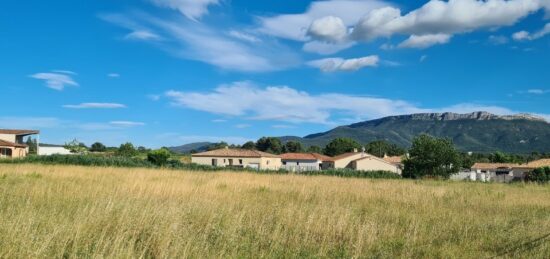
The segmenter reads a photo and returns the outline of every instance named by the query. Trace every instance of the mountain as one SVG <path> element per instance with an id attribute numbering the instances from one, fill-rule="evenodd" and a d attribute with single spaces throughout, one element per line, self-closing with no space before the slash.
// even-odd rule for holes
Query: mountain
<path id="1" fill-rule="evenodd" d="M 195 143 L 192 143 L 179 146 L 171 147 L 168 148 L 170 151 L 183 154 L 185 153 L 189 153 L 194 150 L 195 151 L 200 152 L 207 151 L 208 147 L 215 143 L 207 142 L 199 142 Z"/>
<path id="2" fill-rule="evenodd" d="M 476 112 L 467 114 L 447 113 L 428 113 L 393 116 L 338 127 L 326 132 L 309 135 L 302 138 L 292 136 L 280 137 L 283 142 L 292 140 L 301 142 L 305 146 L 317 145 L 323 147 L 334 138 L 343 137 L 349 137 L 361 143 L 368 143 L 375 140 L 384 140 L 405 147 L 409 147 L 413 138 L 423 133 L 438 137 L 444 137 L 452 139 L 457 148 L 463 151 L 482 152 L 489 152 L 500 151 L 512 153 L 550 152 L 550 123 L 541 118 L 527 114 L 500 116 L 485 112 Z"/>

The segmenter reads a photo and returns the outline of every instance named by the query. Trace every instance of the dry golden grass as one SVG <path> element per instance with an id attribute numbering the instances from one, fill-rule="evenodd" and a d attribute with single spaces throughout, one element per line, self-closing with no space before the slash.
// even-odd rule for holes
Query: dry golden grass
<path id="1" fill-rule="evenodd" d="M 333 177 L 309 177 L 290 175 L 259 175 L 244 173 L 197 173 L 163 170 L 78 167 L 73 166 L 0 165 L 0 258 L 112 257 L 123 258 L 144 257 L 148 258 L 291 257 L 369 257 L 386 258 L 405 257 L 468 258 L 491 257 L 507 251 L 510 257 L 549 258 L 550 243 L 548 238 L 536 239 L 550 233 L 550 186 L 437 182 L 425 181 L 345 179 Z"/>

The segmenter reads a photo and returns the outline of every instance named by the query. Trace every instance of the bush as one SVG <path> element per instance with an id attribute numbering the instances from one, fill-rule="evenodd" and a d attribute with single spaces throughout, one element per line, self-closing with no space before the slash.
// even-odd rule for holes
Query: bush
<path id="1" fill-rule="evenodd" d="M 542 183 L 546 183 L 550 182 L 550 167 L 541 167 L 543 168 L 538 168 L 532 171 L 527 173 L 526 176 L 525 180 L 527 181 L 534 182 Z"/>
<path id="2" fill-rule="evenodd" d="M 162 166 L 166 164 L 171 156 L 171 152 L 166 149 L 162 148 L 162 149 L 150 151 L 147 155 L 147 161 L 148 161 L 158 166 Z"/>

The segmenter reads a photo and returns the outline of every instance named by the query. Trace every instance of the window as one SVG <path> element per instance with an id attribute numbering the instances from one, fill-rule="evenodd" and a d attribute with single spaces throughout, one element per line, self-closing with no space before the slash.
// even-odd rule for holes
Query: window
<path id="1" fill-rule="evenodd" d="M 288 163 L 285 161 L 281 163 L 284 165 L 286 165 Z"/>
<path id="2" fill-rule="evenodd" d="M 217 159 L 212 159 L 212 163 L 211 161 L 212 165 L 213 166 L 217 166 Z"/>
<path id="3" fill-rule="evenodd" d="M 233 159 L 228 159 L 229 163 L 229 166 L 233 166 Z"/>
<path id="4" fill-rule="evenodd" d="M 242 165 L 243 164 L 243 160 L 241 159 L 239 159 L 239 164 Z"/>
<path id="5" fill-rule="evenodd" d="M 268 166 L 270 162 L 268 159 L 266 163 Z"/>
<path id="6" fill-rule="evenodd" d="M 300 164 L 300 162 L 297 162 L 297 166 L 301 165 Z"/>

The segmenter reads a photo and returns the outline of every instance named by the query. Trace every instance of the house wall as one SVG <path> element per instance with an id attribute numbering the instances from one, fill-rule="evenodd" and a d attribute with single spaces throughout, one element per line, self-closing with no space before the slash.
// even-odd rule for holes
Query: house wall
<path id="1" fill-rule="evenodd" d="M 398 166 L 384 162 L 374 158 L 370 157 L 355 161 L 352 164 L 353 169 L 357 170 L 366 171 L 375 171 L 379 170 L 388 171 L 398 174 L 401 174 L 401 171 Z"/>
<path id="2" fill-rule="evenodd" d="M 11 143 L 16 143 L 16 136 L 12 134 L 0 134 L 0 139 L 6 141 L 13 142 Z"/>
<path id="3" fill-rule="evenodd" d="M 283 159 L 282 162 L 283 163 L 282 168 L 283 168 L 290 171 L 316 171 L 320 170 L 320 166 L 322 163 L 322 161 L 316 160 L 299 160 L 287 159 Z"/>
<path id="4" fill-rule="evenodd" d="M 215 159 L 217 160 L 217 167 L 223 167 L 230 166 L 230 159 L 234 160 L 233 161 L 233 166 L 238 166 L 256 168 L 263 170 L 278 170 L 281 165 L 281 158 L 268 158 L 264 157 L 260 158 L 254 158 L 232 157 L 192 157 L 191 161 L 196 164 L 207 165 L 212 166 L 212 160 Z M 242 163 L 239 161 L 242 160 Z"/>
<path id="5" fill-rule="evenodd" d="M 334 161 L 332 165 L 334 167 L 332 168 L 340 169 L 349 168 L 353 169 L 351 162 L 365 156 L 365 154 L 363 153 L 356 153 L 356 154 Z"/>
<path id="6" fill-rule="evenodd" d="M 4 149 L 8 149 L 11 150 L 12 153 L 11 158 L 19 158 L 26 157 L 28 153 L 28 152 L 27 148 L 15 147 L 0 147 L 0 148 Z M 1 158 L 5 158 L 7 157 L 3 157 Z"/>
<path id="7" fill-rule="evenodd" d="M 67 155 L 72 154 L 69 150 L 63 147 L 42 147 L 42 145 L 39 149 L 39 151 L 38 155 L 44 156 L 56 154 Z"/>

